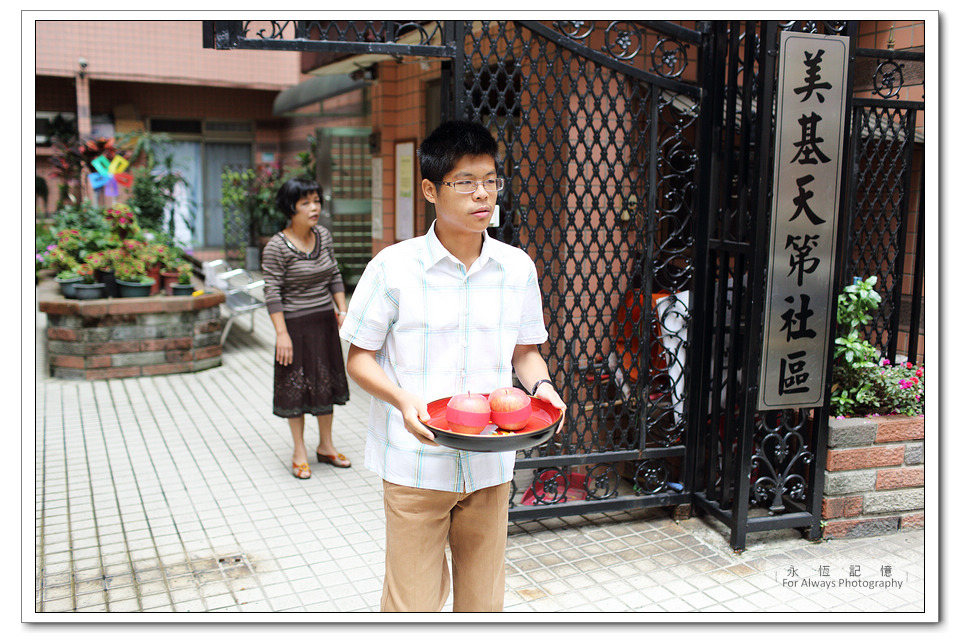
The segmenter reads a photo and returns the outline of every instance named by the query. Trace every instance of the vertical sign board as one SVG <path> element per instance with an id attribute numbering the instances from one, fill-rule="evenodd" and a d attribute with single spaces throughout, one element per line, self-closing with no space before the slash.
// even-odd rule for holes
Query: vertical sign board
<path id="1" fill-rule="evenodd" d="M 395 237 L 397 241 L 414 237 L 414 161 L 415 147 L 413 142 L 396 143 L 395 152 L 396 207 L 395 230 Z"/>
<path id="2" fill-rule="evenodd" d="M 849 38 L 845 37 L 783 32 L 781 38 L 772 211 L 758 410 L 821 406 L 825 400 L 825 372 L 833 351 L 828 342 L 834 270 L 844 140 Z"/>

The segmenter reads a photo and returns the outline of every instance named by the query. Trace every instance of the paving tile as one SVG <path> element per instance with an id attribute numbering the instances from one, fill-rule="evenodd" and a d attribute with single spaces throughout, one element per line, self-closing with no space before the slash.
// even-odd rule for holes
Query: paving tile
<path id="1" fill-rule="evenodd" d="M 168 595 L 164 594 L 154 594 L 141 597 L 141 604 L 144 611 L 161 609 L 167 611 L 172 610 Z"/>
<path id="2" fill-rule="evenodd" d="M 128 599 L 115 602 L 111 601 L 109 605 L 109 612 L 125 613 L 140 612 L 140 603 L 135 599 Z"/>

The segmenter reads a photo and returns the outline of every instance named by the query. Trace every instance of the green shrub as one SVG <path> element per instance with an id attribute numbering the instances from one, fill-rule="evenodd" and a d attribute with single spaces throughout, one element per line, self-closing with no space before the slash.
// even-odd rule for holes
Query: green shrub
<path id="1" fill-rule="evenodd" d="M 878 278 L 874 276 L 866 279 L 856 279 L 854 283 L 846 287 L 838 298 L 837 333 L 835 344 L 831 402 L 831 413 L 836 416 L 862 416 L 876 414 L 920 415 L 924 413 L 924 370 L 922 365 L 914 365 L 908 362 L 897 365 L 891 364 L 889 360 L 880 358 L 880 353 L 864 336 L 862 330 L 873 318 L 873 312 L 878 309 L 881 299 L 874 289 Z"/>

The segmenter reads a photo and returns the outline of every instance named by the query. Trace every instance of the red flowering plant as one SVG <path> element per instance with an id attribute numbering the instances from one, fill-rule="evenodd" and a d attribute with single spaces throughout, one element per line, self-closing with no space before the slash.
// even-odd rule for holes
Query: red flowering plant
<path id="1" fill-rule="evenodd" d="M 86 242 L 86 238 L 76 229 L 69 229 L 58 232 L 55 236 L 56 242 L 49 247 L 44 255 L 45 265 L 61 273 L 57 276 L 62 279 L 76 276 L 75 271 L 80 263 L 80 253 Z"/>
<path id="2" fill-rule="evenodd" d="M 115 276 L 118 281 L 130 283 L 152 283 L 153 279 L 147 276 L 146 271 L 146 267 L 143 261 L 130 257 L 126 257 L 115 265 Z"/>
<path id="3" fill-rule="evenodd" d="M 95 283 L 95 269 L 88 263 L 84 263 L 79 265 L 75 273 L 82 278 L 84 283 L 91 284 Z"/>
<path id="4" fill-rule="evenodd" d="M 179 265 L 182 260 L 182 251 L 174 245 L 154 244 L 158 254 L 158 259 L 163 272 L 174 272 L 178 270 Z"/>
<path id="5" fill-rule="evenodd" d="M 65 141 L 55 137 L 53 143 L 53 154 L 50 159 L 50 163 L 53 169 L 49 175 L 58 180 L 58 193 L 57 210 L 69 203 L 77 199 L 77 195 L 71 194 L 71 190 L 76 190 L 79 184 L 84 164 L 84 157 L 81 150 L 75 143 L 75 137 Z"/>
<path id="6" fill-rule="evenodd" d="M 160 258 L 166 247 L 161 244 L 157 244 L 145 243 L 134 257 L 142 261 L 148 270 L 160 262 Z"/>
<path id="7" fill-rule="evenodd" d="M 865 279 L 856 279 L 854 283 L 846 287 L 839 297 L 837 339 L 835 345 L 831 411 L 836 417 L 897 414 L 906 415 L 922 415 L 924 411 L 924 366 L 905 362 L 893 364 L 887 358 L 880 358 L 880 353 L 864 336 L 862 330 L 873 318 L 872 311 L 878 309 L 881 298 L 874 290 L 877 280 L 876 276 Z"/>
<path id="8" fill-rule="evenodd" d="M 68 253 L 76 253 L 86 243 L 86 238 L 83 233 L 76 229 L 68 229 L 59 231 L 56 235 L 56 243 L 57 247 Z"/>
<path id="9" fill-rule="evenodd" d="M 178 284 L 185 285 L 192 283 L 193 270 L 191 265 L 189 262 L 183 261 L 177 265 L 178 279 Z"/>
<path id="10" fill-rule="evenodd" d="M 122 239 L 139 236 L 141 230 L 138 224 L 136 216 L 129 206 L 125 204 L 117 204 L 106 209 L 104 213 L 104 219 L 112 232 Z"/>
<path id="11" fill-rule="evenodd" d="M 125 254 L 131 257 L 138 257 L 140 253 L 147 244 L 143 241 L 138 239 L 127 239 L 123 241 L 121 248 Z"/>
<path id="12" fill-rule="evenodd" d="M 63 279 L 75 276 L 75 270 L 78 266 L 79 262 L 74 255 L 54 245 L 54 246 L 47 251 L 44 256 L 45 265 L 58 272 L 57 277 Z"/>
<path id="13" fill-rule="evenodd" d="M 85 264 L 91 266 L 96 271 L 101 271 L 110 269 L 112 265 L 112 258 L 108 251 L 96 251 L 88 254 L 85 258 Z"/>

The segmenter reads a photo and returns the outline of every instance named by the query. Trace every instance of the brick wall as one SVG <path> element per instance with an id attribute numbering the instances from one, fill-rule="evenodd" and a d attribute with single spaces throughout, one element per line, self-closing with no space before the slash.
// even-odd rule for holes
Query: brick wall
<path id="1" fill-rule="evenodd" d="M 866 418 L 830 419 L 822 514 L 825 525 L 824 537 L 831 538 L 872 536 L 904 529 L 922 529 L 924 525 L 924 417 L 883 416 Z"/>
<path id="2" fill-rule="evenodd" d="M 198 296 L 129 298 L 102 300 L 74 301 L 57 297 L 38 300 L 39 310 L 47 315 L 47 358 L 52 376 L 68 379 L 96 380 L 200 371 L 221 365 L 222 348 L 219 342 L 222 327 L 219 306 L 225 299 L 221 292 L 214 292 Z"/>

